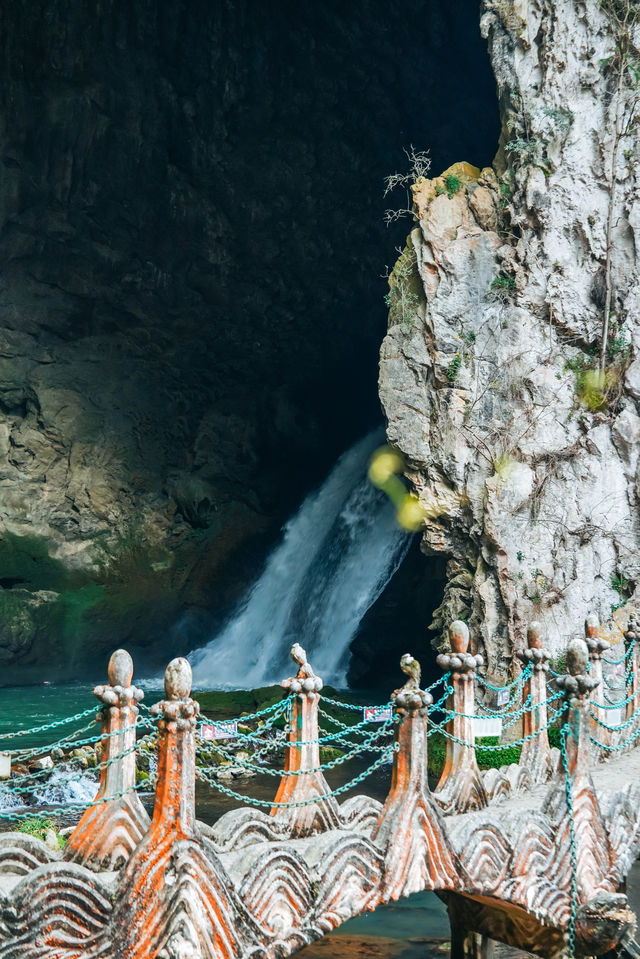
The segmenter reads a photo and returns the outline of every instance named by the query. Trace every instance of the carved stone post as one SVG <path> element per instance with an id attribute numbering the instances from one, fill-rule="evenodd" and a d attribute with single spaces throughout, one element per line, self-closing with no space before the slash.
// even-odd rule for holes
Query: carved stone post
<path id="1" fill-rule="evenodd" d="M 564 720 L 566 735 L 566 760 L 560 764 L 560 775 L 551 787 L 543 803 L 543 812 L 548 815 L 554 827 L 555 852 L 547 858 L 547 878 L 551 884 L 570 892 L 571 884 L 571 819 L 575 839 L 577 894 L 579 903 L 583 904 L 609 887 L 607 881 L 614 859 L 589 770 L 590 758 L 590 697 L 598 681 L 594 676 L 586 674 L 589 655 L 586 643 L 578 638 L 569 645 L 566 656 L 568 674 L 557 679 L 557 684 L 564 694 L 566 709 Z M 611 891 L 616 890 L 614 881 Z"/>
<path id="2" fill-rule="evenodd" d="M 411 677 L 402 688 L 394 691 L 391 698 L 397 714 L 402 718 L 396 732 L 397 751 L 394 756 L 391 788 L 373 837 L 374 841 L 385 848 L 385 865 L 382 883 L 382 900 L 397 899 L 423 889 L 454 888 L 460 883 L 460 868 L 449 842 L 441 813 L 429 789 L 427 775 L 427 743 L 428 707 L 432 702 L 432 697 L 420 689 L 420 664 L 408 654 L 401 658 L 401 669 Z"/>
<path id="3" fill-rule="evenodd" d="M 339 808 L 320 768 L 318 713 L 319 693 L 323 686 L 321 678 L 316 676 L 307 660 L 305 650 L 297 643 L 291 648 L 291 657 L 299 667 L 297 676 L 282 681 L 281 686 L 294 694 L 289 724 L 289 740 L 285 760 L 285 773 L 281 780 L 274 803 L 304 803 L 298 806 L 274 805 L 270 815 L 288 823 L 291 838 L 301 838 L 322 831 L 338 828 L 340 824 Z M 316 802 L 306 802 L 317 797 L 323 797 Z"/>
<path id="4" fill-rule="evenodd" d="M 529 699 L 530 706 L 523 716 L 523 737 L 525 741 L 522 747 L 520 765 L 526 768 L 533 784 L 547 782 L 553 774 L 553 765 L 546 726 L 548 721 L 546 700 L 548 699 L 546 682 L 550 654 L 543 646 L 539 623 L 533 621 L 527 631 L 527 648 L 516 654 L 524 667 L 531 666 L 529 675 L 524 684 L 523 694 L 525 703 Z"/>
<path id="5" fill-rule="evenodd" d="M 447 738 L 445 766 L 434 795 L 440 806 L 448 813 L 461 813 L 486 807 L 488 800 L 475 755 L 475 739 L 473 725 L 475 710 L 474 681 L 476 668 L 483 663 L 482 656 L 468 654 L 469 634 L 466 624 L 456 620 L 449 628 L 451 653 L 438 655 L 437 662 L 442 668 L 451 672 L 453 692 L 447 699 L 447 709 L 454 714 L 447 723 L 447 732 L 453 739 Z"/>
<path id="6" fill-rule="evenodd" d="M 181 658 L 171 661 L 165 673 L 165 700 L 151 708 L 159 718 L 158 727 L 160 732 L 158 774 L 153 815 L 149 830 L 129 860 L 116 895 L 116 903 L 110 923 L 111 940 L 117 945 L 118 959 L 180 959 L 187 956 L 203 959 L 235 959 L 247 951 L 249 941 L 256 938 L 257 932 L 210 843 L 199 834 L 195 813 L 195 733 L 199 704 L 190 698 L 191 668 L 187 660 Z"/>
<path id="7" fill-rule="evenodd" d="M 112 653 L 108 668 L 109 685 L 95 687 L 94 694 L 104 704 L 101 712 L 102 732 L 100 784 L 94 805 L 86 810 L 65 846 L 64 858 L 100 871 L 117 869 L 125 863 L 148 829 L 149 818 L 135 790 L 136 780 L 136 764 L 135 757 L 137 704 L 143 697 L 143 692 L 132 685 L 133 663 L 129 653 L 121 649 Z"/>
<path id="8" fill-rule="evenodd" d="M 611 648 L 611 643 L 599 636 L 600 625 L 596 614 L 588 614 L 585 623 L 585 640 L 589 653 L 590 670 L 589 675 L 595 682 L 592 699 L 592 710 L 597 719 L 606 724 L 611 725 L 610 711 L 602 708 L 605 702 L 602 663 L 602 656 L 605 651 Z M 592 718 L 591 723 L 591 734 L 597 742 L 606 745 L 611 745 L 611 731 L 602 726 Z M 596 758 L 600 760 L 608 758 L 608 752 L 595 747 L 598 754 Z"/>

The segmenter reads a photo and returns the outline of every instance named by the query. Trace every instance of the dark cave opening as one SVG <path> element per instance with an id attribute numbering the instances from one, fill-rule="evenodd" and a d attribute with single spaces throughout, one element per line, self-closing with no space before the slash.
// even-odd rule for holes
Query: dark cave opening
<path id="1" fill-rule="evenodd" d="M 400 656 L 407 651 L 421 663 L 423 687 L 430 685 L 443 674 L 435 662 L 436 654 L 431 644 L 433 634 L 428 628 L 434 612 L 441 603 L 446 579 L 446 557 L 425 556 L 420 549 L 420 536 L 415 536 L 404 560 L 384 591 L 364 616 L 358 633 L 351 646 L 352 653 L 348 675 L 349 687 L 377 690 L 388 693 L 405 682 L 399 667 Z"/>
<path id="2" fill-rule="evenodd" d="M 192 621 L 217 621 L 239 599 L 285 519 L 343 449 L 381 419 L 376 389 L 378 350 L 386 328 L 385 273 L 411 226 L 410 218 L 385 227 L 384 178 L 404 165 L 403 146 L 430 150 L 434 175 L 459 159 L 486 166 L 494 153 L 499 126 L 493 74 L 479 28 L 478 0 L 353 0 L 281 0 L 277 5 L 251 0 L 147 0 L 126 6 L 115 1 L 65 4 L 8 0 L 0 7 L 1 91 L 0 333 L 12 336 L 13 366 L 0 387 L 0 409 L 13 430 L 51 432 L 62 455 L 81 448 L 99 450 L 100 482 L 56 477 L 36 461 L 15 483 L 68 485 L 41 529 L 70 542 L 104 538 L 106 522 L 124 543 L 154 513 L 176 558 L 169 569 L 162 555 L 142 552 L 139 576 L 120 561 L 97 605 L 74 617 L 87 632 L 70 635 L 78 668 L 118 640 L 151 662 L 185 651 L 168 625 L 191 613 Z M 46 653 L 47 620 L 22 658 L 36 663 L 38 643 Z M 391 594 L 384 593 L 362 626 L 365 637 Z M 105 484 L 116 492 L 101 514 L 96 503 Z"/>

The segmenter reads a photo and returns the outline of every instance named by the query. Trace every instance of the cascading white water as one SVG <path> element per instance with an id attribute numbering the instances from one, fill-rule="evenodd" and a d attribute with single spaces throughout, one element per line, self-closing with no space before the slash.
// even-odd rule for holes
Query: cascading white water
<path id="1" fill-rule="evenodd" d="M 397 525 L 393 507 L 385 495 L 371 485 L 366 474 L 371 453 L 384 441 L 382 431 L 372 432 L 341 456 L 325 483 L 307 498 L 285 527 L 283 538 L 269 558 L 263 572 L 230 622 L 207 646 L 190 654 L 195 684 L 214 688 L 237 687 L 249 688 L 274 683 L 290 673 L 289 649 L 296 640 L 305 647 L 313 667 L 326 681 L 342 687 L 346 682 L 349 646 L 367 609 L 374 603 L 398 567 L 409 546 L 410 536 Z"/>

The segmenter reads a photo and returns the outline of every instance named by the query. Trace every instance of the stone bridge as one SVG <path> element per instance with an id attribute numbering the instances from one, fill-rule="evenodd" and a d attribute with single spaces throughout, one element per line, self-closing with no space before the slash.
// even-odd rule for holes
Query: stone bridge
<path id="1" fill-rule="evenodd" d="M 470 956 L 495 939 L 543 955 L 601 955 L 631 935 L 635 921 L 621 890 L 640 843 L 640 785 L 637 755 L 639 675 L 634 625 L 626 633 L 623 697 L 613 708 L 606 700 L 603 670 L 609 646 L 590 617 L 584 639 L 575 640 L 567 651 L 567 672 L 548 685 L 549 659 L 535 625 L 530 628 L 520 678 L 504 689 L 520 686 L 521 694 L 503 708 L 487 705 L 495 688 L 483 681 L 484 714 L 502 716 L 504 726 L 522 729 L 520 763 L 481 773 L 474 748 L 475 688 L 482 659 L 469 653 L 467 626 L 455 622 L 450 629 L 451 652 L 438 658 L 444 670 L 443 722 L 435 722 L 432 695 L 420 688 L 420 666 L 407 654 L 400 663 L 409 680 L 391 695 L 394 742 L 371 765 L 379 768 L 389 752 L 393 757 L 391 788 L 384 805 L 364 795 L 339 803 L 324 777 L 318 721 L 322 685 L 299 646 L 292 649 L 298 675 L 284 682 L 288 718 L 285 767 L 274 800 L 226 812 L 212 828 L 197 821 L 195 797 L 198 703 L 191 699 L 191 670 L 186 659 L 173 660 L 165 674 L 166 699 L 156 704 L 158 767 L 152 818 L 144 810 L 136 783 L 136 726 L 142 694 L 132 683 L 132 661 L 125 651 L 114 652 L 108 667 L 109 684 L 94 690 L 101 703 L 102 742 L 99 790 L 60 853 L 40 840 L 16 831 L 0 834 L 0 956 L 15 959 L 273 959 L 291 954 L 360 913 L 421 890 L 435 890 L 447 903 L 452 922 L 452 954 Z M 446 736 L 446 762 L 439 784 L 432 793 L 427 780 L 427 747 L 434 730 Z M 365 725 L 338 722 L 334 741 L 346 746 Z M 550 725 L 560 729 L 561 750 L 549 749 Z M 375 737 L 364 734 L 364 751 L 375 755 Z M 258 731 L 245 735 L 255 743 L 262 742 Z M 617 710 L 620 722 L 609 721 L 610 710 Z"/>

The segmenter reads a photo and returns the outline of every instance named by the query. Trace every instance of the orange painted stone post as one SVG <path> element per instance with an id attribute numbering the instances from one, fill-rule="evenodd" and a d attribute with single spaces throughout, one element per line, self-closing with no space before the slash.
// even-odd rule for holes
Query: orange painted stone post
<path id="1" fill-rule="evenodd" d="M 249 938 L 256 938 L 256 929 L 247 929 L 251 922 L 213 848 L 199 832 L 195 812 L 195 737 L 199 704 L 191 698 L 191 667 L 185 658 L 177 658 L 170 663 L 165 673 L 165 700 L 153 706 L 152 710 L 159 718 L 159 763 L 153 815 L 149 830 L 128 862 L 115 896 L 116 904 L 109 927 L 118 959 L 168 959 L 191 956 L 201 959 L 232 959 L 245 954 Z"/>
<path id="2" fill-rule="evenodd" d="M 468 654 L 469 636 L 468 626 L 460 621 L 455 621 L 449 628 L 451 653 L 438 655 L 437 661 L 441 668 L 451 672 L 451 683 L 453 690 L 447 701 L 447 708 L 452 715 L 447 724 L 446 756 L 444 769 L 434 795 L 440 806 L 448 813 L 461 813 L 487 807 L 488 799 L 476 760 L 473 721 L 475 710 L 475 698 L 474 683 L 476 667 L 483 664 L 483 656 Z"/>
<path id="3" fill-rule="evenodd" d="M 611 872 L 614 858 L 589 769 L 591 756 L 590 741 L 590 697 L 599 679 L 587 673 L 589 652 L 586 642 L 578 638 L 568 645 L 566 656 L 567 675 L 557 678 L 556 683 L 563 693 L 566 712 L 563 718 L 566 737 L 566 773 L 561 759 L 559 772 L 544 801 L 542 810 L 549 818 L 554 827 L 554 850 L 547 858 L 547 880 L 570 894 L 571 882 L 571 818 L 575 840 L 577 893 L 579 903 L 583 904 L 600 894 L 617 889 L 617 883 Z"/>
<path id="4" fill-rule="evenodd" d="M 592 711 L 594 716 L 603 723 L 611 725 L 610 711 L 602 708 L 604 704 L 604 691 L 602 661 L 603 653 L 611 648 L 611 643 L 600 636 L 600 625 L 596 614 L 589 614 L 585 621 L 585 640 L 589 653 L 589 660 L 590 664 L 589 675 L 597 683 L 594 687 L 592 698 Z M 591 734 L 597 742 L 606 745 L 611 745 L 611 731 L 602 726 L 592 718 L 591 723 Z M 598 759 L 608 759 L 608 752 L 604 750 L 599 750 L 594 746 L 599 754 Z"/>
<path id="5" fill-rule="evenodd" d="M 553 774 L 553 762 L 551 756 L 547 727 L 548 720 L 547 709 L 547 677 L 550 655 L 543 645 L 539 623 L 532 622 L 527 631 L 527 648 L 516 653 L 524 668 L 530 667 L 529 675 L 524 684 L 524 701 L 529 701 L 529 707 L 523 717 L 523 744 L 520 759 L 520 765 L 527 768 L 533 784 L 547 782 Z"/>
<path id="6" fill-rule="evenodd" d="M 316 675 L 307 660 L 305 651 L 297 642 L 291 649 L 291 657 L 299 668 L 296 676 L 282 681 L 281 686 L 293 694 L 289 724 L 289 739 L 285 759 L 285 772 L 281 780 L 274 804 L 299 803 L 303 805 L 273 805 L 271 816 L 287 823 L 292 838 L 301 838 L 340 826 L 339 807 L 320 768 L 318 711 L 319 693 L 323 686 L 322 679 Z"/>
<path id="7" fill-rule="evenodd" d="M 125 863 L 148 829 L 149 818 L 135 790 L 136 780 L 136 761 L 135 757 L 137 705 L 143 698 L 143 692 L 132 685 L 133 663 L 128 651 L 120 649 L 111 654 L 108 669 L 109 685 L 96 686 L 94 693 L 103 704 L 101 712 L 102 729 L 100 785 L 93 805 L 86 810 L 65 846 L 64 858 L 100 871 L 117 869 Z"/>
<path id="8" fill-rule="evenodd" d="M 391 787 L 373 837 L 374 841 L 385 848 L 385 863 L 381 894 L 383 900 L 394 900 L 420 890 L 446 887 L 454 890 L 459 884 L 460 868 L 447 836 L 442 815 L 430 791 L 427 776 L 428 730 L 428 710 L 433 698 L 420 688 L 421 665 L 406 653 L 400 661 L 401 669 L 411 677 L 403 687 L 394 691 L 391 698 L 400 721 L 396 729 L 396 751 L 394 755 Z"/>

